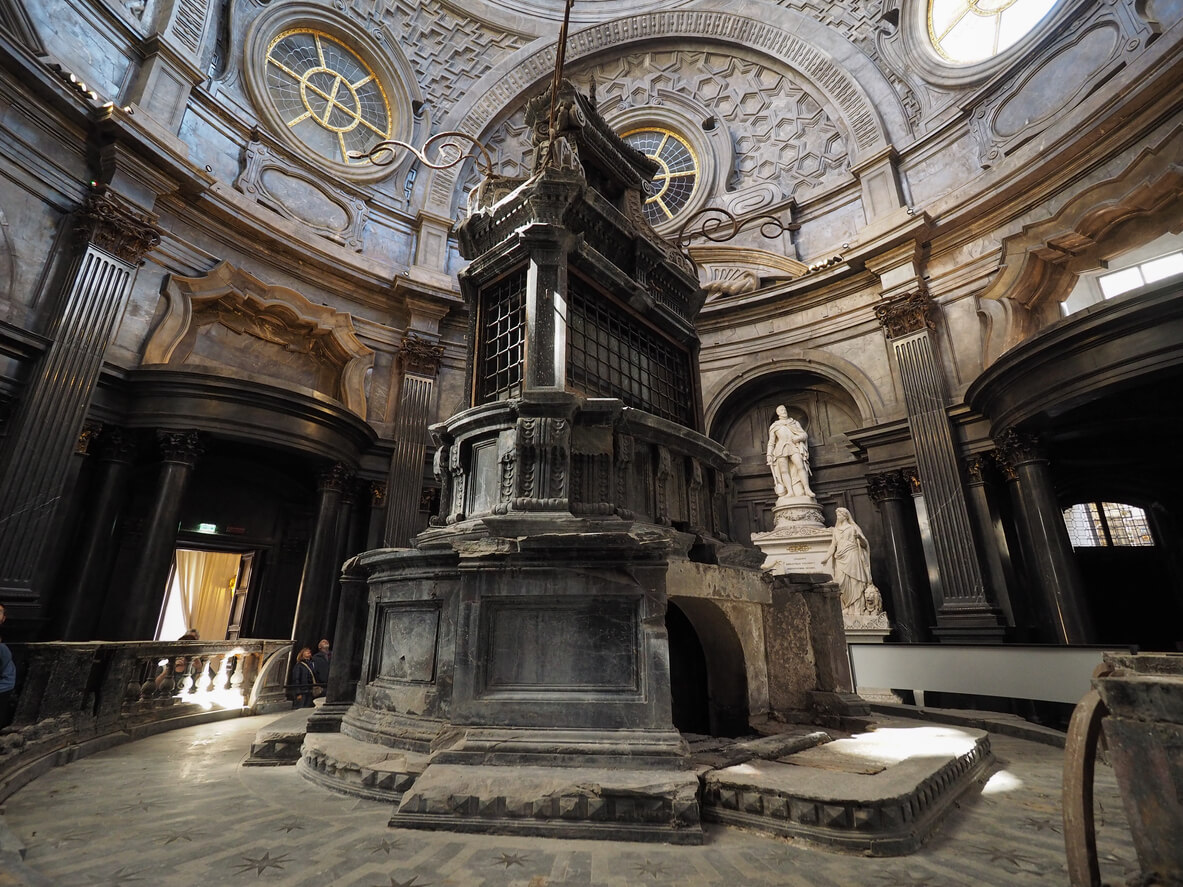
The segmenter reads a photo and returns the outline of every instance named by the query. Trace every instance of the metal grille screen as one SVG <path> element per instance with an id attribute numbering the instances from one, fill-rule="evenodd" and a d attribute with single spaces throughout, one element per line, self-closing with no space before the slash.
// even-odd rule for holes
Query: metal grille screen
<path id="1" fill-rule="evenodd" d="M 478 335 L 479 339 L 476 386 L 478 404 L 515 397 L 521 394 L 523 354 L 525 331 L 525 308 L 526 274 L 522 271 L 509 275 L 482 292 Z"/>
<path id="2" fill-rule="evenodd" d="M 568 384 L 590 395 L 619 398 L 627 405 L 684 425 L 692 426 L 692 391 L 689 354 L 629 317 L 612 301 L 596 292 L 589 284 L 572 274 L 569 278 L 567 372 Z"/>

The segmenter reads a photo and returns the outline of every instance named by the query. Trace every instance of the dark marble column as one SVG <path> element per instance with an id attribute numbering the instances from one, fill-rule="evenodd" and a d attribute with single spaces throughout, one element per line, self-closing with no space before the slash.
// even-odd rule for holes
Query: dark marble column
<path id="1" fill-rule="evenodd" d="M 199 432 L 191 430 L 185 431 L 157 430 L 156 438 L 162 457 L 157 485 L 145 522 L 145 531 L 135 569 L 129 578 L 127 598 L 124 607 L 126 631 L 122 637 L 134 640 L 153 639 L 166 592 L 166 586 L 175 551 L 177 531 L 183 499 L 196 461 L 203 451 Z"/>
<path id="2" fill-rule="evenodd" d="M 1008 429 L 996 436 L 999 452 L 1016 474 L 1019 529 L 1028 544 L 1024 548 L 1026 567 L 1042 605 L 1044 631 L 1049 638 L 1063 644 L 1091 644 L 1095 637 L 1090 608 L 1053 485 L 1049 463 L 1037 437 Z"/>
<path id="3" fill-rule="evenodd" d="M 314 646 L 328 631 L 332 615 L 328 609 L 341 564 L 339 557 L 339 524 L 343 494 L 353 478 L 350 471 L 342 463 L 336 463 L 319 476 L 319 498 L 316 519 L 307 553 L 292 632 L 292 639 L 300 646 Z"/>
<path id="4" fill-rule="evenodd" d="M 926 508 L 936 566 L 940 573 L 935 633 L 939 638 L 958 642 L 1000 639 L 1004 628 L 1003 617 L 996 604 L 989 599 L 981 571 L 947 411 L 947 398 L 942 371 L 929 333 L 936 307 L 926 293 L 919 292 L 880 304 L 875 311 L 892 346 L 902 382 L 919 475 L 925 491 Z"/>
<path id="5" fill-rule="evenodd" d="M 915 547 L 914 534 L 909 525 L 914 523 L 907 501 L 910 497 L 907 481 L 898 471 L 868 476 L 867 481 L 870 498 L 878 507 L 883 523 L 891 583 L 891 596 L 890 600 L 896 636 L 901 643 L 922 643 L 929 639 L 926 597 L 928 593 L 918 575 L 918 569 L 923 561 L 923 554 Z"/>
<path id="6" fill-rule="evenodd" d="M 387 485 L 385 481 L 371 481 L 369 485 L 369 518 L 367 528 L 365 551 L 383 547 L 384 543 L 387 500 Z"/>
<path id="7" fill-rule="evenodd" d="M 385 547 L 409 547 L 413 536 L 419 531 L 418 507 L 429 440 L 428 428 L 433 412 L 435 378 L 444 347 L 408 333 L 400 349 L 403 377 L 394 434 L 395 442 L 387 484 L 387 510 L 385 532 Z"/>
<path id="8" fill-rule="evenodd" d="M 993 466 L 996 461 L 991 454 L 974 454 L 966 459 L 966 489 L 970 510 L 978 535 L 978 541 L 986 578 L 992 599 L 996 601 L 1009 626 L 1014 627 L 1017 622 L 1010 591 L 1014 578 L 1010 563 L 1009 549 L 998 516 L 997 508 L 991 495 Z"/>
<path id="9" fill-rule="evenodd" d="M 146 217 L 131 211 L 104 188 L 93 190 L 75 219 L 75 229 L 82 241 L 81 251 L 66 275 L 58 307 L 48 333 L 49 345 L 34 370 L 0 446 L 0 597 L 9 604 L 11 617 L 17 610 L 34 619 L 46 604 L 37 585 L 44 580 L 44 563 L 58 505 L 67 491 L 74 450 L 100 372 L 104 354 L 115 333 L 134 274 L 144 254 L 159 243 L 159 233 Z"/>
<path id="10" fill-rule="evenodd" d="M 341 719 L 354 700 L 358 681 L 361 676 L 363 654 L 368 616 L 368 583 L 366 575 L 351 569 L 352 561 L 345 564 L 340 581 L 340 596 L 333 642 L 333 650 L 324 704 L 308 721 L 309 732 L 336 732 L 339 728 Z"/>
<path id="11" fill-rule="evenodd" d="M 67 575 L 60 611 L 57 635 L 65 641 L 96 640 L 116 542 L 116 528 L 127 494 L 129 477 L 136 453 L 136 444 L 133 436 L 120 427 L 105 428 L 94 447 L 98 460 L 98 473 L 85 519 L 84 528 L 74 560 L 74 565 Z"/>

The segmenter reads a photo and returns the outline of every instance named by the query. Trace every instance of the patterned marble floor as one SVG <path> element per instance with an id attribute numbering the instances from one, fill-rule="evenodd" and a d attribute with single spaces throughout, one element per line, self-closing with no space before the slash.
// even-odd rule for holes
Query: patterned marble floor
<path id="1" fill-rule="evenodd" d="M 986 784 L 970 791 L 922 851 L 905 858 L 875 859 L 828 852 L 800 843 L 717 826 L 708 827 L 705 846 L 693 847 L 463 835 L 389 829 L 390 805 L 334 795 L 300 779 L 292 768 L 241 768 L 253 734 L 273 718 L 255 717 L 181 730 L 128 744 L 51 771 L 7 800 L 3 822 L 27 848 L 26 864 L 58 887 L 133 885 L 140 887 L 213 887 L 255 884 L 348 887 L 553 887 L 560 885 L 680 885 L 868 887 L 944 887 L 948 885 L 1066 885 L 1059 803 L 1061 751 L 1001 735 L 992 738 L 998 763 Z M 1105 880 L 1117 884 L 1136 871 L 1134 854 L 1111 772 L 1102 766 L 1098 773 L 1099 847 Z"/>

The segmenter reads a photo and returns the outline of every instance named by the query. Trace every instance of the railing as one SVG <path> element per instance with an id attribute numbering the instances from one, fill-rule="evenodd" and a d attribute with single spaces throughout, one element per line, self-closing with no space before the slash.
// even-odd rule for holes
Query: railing
<path id="1" fill-rule="evenodd" d="M 285 707 L 284 682 L 290 640 L 240 640 L 232 641 L 40 643 L 11 645 L 18 669 L 18 699 L 14 723 L 0 732 L 0 800 L 51 766 L 133 738 L 210 719 L 260 713 Z"/>

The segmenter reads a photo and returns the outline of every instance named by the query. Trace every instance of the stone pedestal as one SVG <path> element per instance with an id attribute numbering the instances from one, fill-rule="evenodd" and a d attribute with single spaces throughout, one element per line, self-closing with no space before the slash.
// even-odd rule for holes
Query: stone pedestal
<path id="1" fill-rule="evenodd" d="M 824 526 L 821 506 L 811 497 L 799 496 L 795 497 L 781 496 L 773 508 L 774 528 L 769 532 L 752 534 L 752 543 L 765 553 L 764 569 L 774 574 L 808 574 L 829 572 L 822 562 L 831 542 L 831 530 Z"/>

